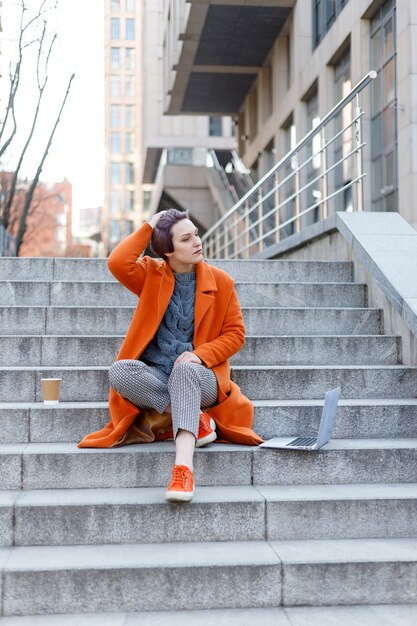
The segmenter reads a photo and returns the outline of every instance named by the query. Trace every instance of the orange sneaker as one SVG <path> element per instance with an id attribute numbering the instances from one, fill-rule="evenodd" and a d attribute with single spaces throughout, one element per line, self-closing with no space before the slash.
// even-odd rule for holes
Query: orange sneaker
<path id="1" fill-rule="evenodd" d="M 215 430 L 216 426 L 215 422 L 207 413 L 201 412 L 200 415 L 199 425 L 198 438 L 196 442 L 195 447 L 201 447 L 215 440 L 217 437 Z M 166 432 L 168 433 L 160 434 L 155 436 L 155 441 L 173 440 L 173 431 Z"/>
<path id="2" fill-rule="evenodd" d="M 217 437 L 215 430 L 216 425 L 214 420 L 205 412 L 201 412 L 200 415 L 198 437 L 195 447 L 201 447 L 215 440 Z"/>
<path id="3" fill-rule="evenodd" d="M 172 478 L 165 495 L 166 500 L 171 501 L 189 501 L 192 499 L 194 492 L 194 484 L 193 473 L 186 465 L 176 465 L 174 464 L 172 472 Z"/>

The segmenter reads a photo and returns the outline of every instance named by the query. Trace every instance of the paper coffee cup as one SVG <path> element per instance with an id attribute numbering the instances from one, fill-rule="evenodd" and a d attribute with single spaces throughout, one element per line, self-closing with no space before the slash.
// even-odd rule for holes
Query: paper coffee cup
<path id="1" fill-rule="evenodd" d="M 41 378 L 42 391 L 42 395 L 44 404 L 55 404 L 59 403 L 61 378 Z"/>

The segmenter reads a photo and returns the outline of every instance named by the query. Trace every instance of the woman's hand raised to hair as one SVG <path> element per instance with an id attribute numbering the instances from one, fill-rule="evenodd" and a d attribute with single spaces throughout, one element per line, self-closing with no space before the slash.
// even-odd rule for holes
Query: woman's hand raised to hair
<path id="1" fill-rule="evenodd" d="M 200 364 L 204 363 L 202 361 L 195 353 L 186 351 L 179 355 L 174 363 L 174 366 L 181 362 L 194 362 Z"/>
<path id="2" fill-rule="evenodd" d="M 152 228 L 156 228 L 155 227 L 159 220 L 159 219 L 168 211 L 164 210 L 155 214 L 154 214 L 148 222 L 152 227 Z"/>

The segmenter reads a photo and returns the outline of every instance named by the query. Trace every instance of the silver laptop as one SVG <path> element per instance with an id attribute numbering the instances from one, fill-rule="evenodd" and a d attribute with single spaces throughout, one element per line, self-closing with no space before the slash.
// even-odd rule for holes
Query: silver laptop
<path id="1" fill-rule="evenodd" d="M 330 439 L 332 431 L 341 389 L 340 387 L 329 390 L 326 393 L 319 430 L 317 437 L 301 436 L 292 439 L 285 444 L 285 438 L 279 437 L 275 437 L 262 443 L 258 447 L 287 449 L 304 450 L 317 450 L 327 443 Z"/>

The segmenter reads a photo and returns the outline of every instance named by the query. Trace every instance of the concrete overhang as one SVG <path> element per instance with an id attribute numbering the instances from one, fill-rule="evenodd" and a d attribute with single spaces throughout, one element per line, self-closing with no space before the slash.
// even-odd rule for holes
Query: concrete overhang
<path id="1" fill-rule="evenodd" d="M 153 147 L 147 149 L 146 153 L 146 157 L 143 171 L 142 182 L 144 184 L 153 184 L 158 170 L 160 159 L 162 154 L 163 148 L 151 148 Z"/>
<path id="2" fill-rule="evenodd" d="M 169 103 L 166 113 L 171 114 L 190 114 L 233 115 L 239 111 L 246 95 L 264 62 L 294 5 L 297 0 L 189 0 L 191 5 L 185 29 L 178 37 L 182 41 L 180 56 L 173 68 L 174 78 L 168 96 Z"/>

